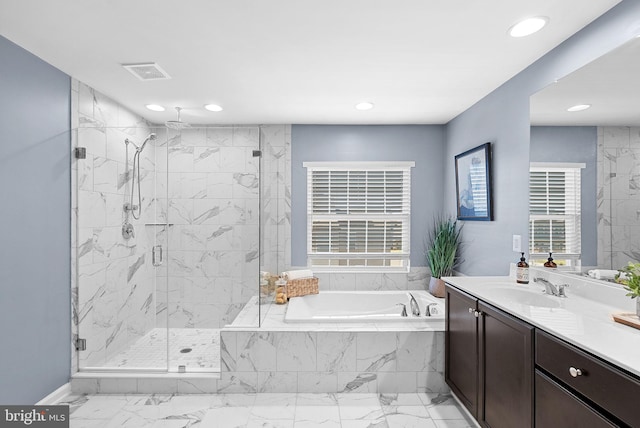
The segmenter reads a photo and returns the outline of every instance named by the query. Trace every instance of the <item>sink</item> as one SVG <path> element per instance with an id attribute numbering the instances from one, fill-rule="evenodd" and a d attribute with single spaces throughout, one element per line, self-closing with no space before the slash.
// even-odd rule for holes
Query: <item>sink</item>
<path id="1" fill-rule="evenodd" d="M 546 294 L 543 294 L 540 290 L 520 289 L 512 287 L 496 287 L 491 289 L 490 293 L 523 305 L 548 308 L 556 308 L 560 307 L 560 302 L 555 298 Z"/>

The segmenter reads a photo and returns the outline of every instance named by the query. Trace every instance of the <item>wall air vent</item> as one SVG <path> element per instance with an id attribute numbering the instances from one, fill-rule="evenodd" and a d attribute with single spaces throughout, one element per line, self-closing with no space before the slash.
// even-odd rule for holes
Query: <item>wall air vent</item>
<path id="1" fill-rule="evenodd" d="M 162 80 L 171 78 L 162 68 L 155 63 L 142 63 L 138 64 L 123 64 L 121 65 L 139 79 L 143 81 L 156 80 Z"/>

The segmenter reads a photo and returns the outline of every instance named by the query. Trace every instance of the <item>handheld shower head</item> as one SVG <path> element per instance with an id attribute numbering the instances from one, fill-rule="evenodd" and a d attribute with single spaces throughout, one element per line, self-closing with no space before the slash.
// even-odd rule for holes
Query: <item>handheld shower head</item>
<path id="1" fill-rule="evenodd" d="M 137 152 L 140 153 L 144 148 L 148 141 L 157 139 L 156 138 L 156 134 L 155 133 L 151 133 L 144 141 L 140 147 L 136 148 Z"/>

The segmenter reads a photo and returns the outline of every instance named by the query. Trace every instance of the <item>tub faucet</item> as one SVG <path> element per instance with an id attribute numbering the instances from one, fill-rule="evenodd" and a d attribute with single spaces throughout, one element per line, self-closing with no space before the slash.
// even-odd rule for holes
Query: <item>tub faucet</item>
<path id="1" fill-rule="evenodd" d="M 412 313 L 415 316 L 420 316 L 420 312 L 418 304 L 416 300 L 412 294 L 410 293 L 408 293 L 410 297 L 410 305 Z"/>

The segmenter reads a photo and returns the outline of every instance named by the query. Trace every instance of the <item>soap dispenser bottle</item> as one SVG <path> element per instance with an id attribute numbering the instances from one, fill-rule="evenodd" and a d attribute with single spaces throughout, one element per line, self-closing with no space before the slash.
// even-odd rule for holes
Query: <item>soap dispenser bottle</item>
<path id="1" fill-rule="evenodd" d="M 557 268 L 557 264 L 553 261 L 552 254 L 550 251 L 548 261 L 544 263 L 544 267 L 549 268 Z"/>
<path id="2" fill-rule="evenodd" d="M 517 264 L 516 275 L 516 279 L 517 283 L 524 284 L 529 284 L 529 266 L 524 256 L 524 252 L 522 252 L 520 260 Z"/>

